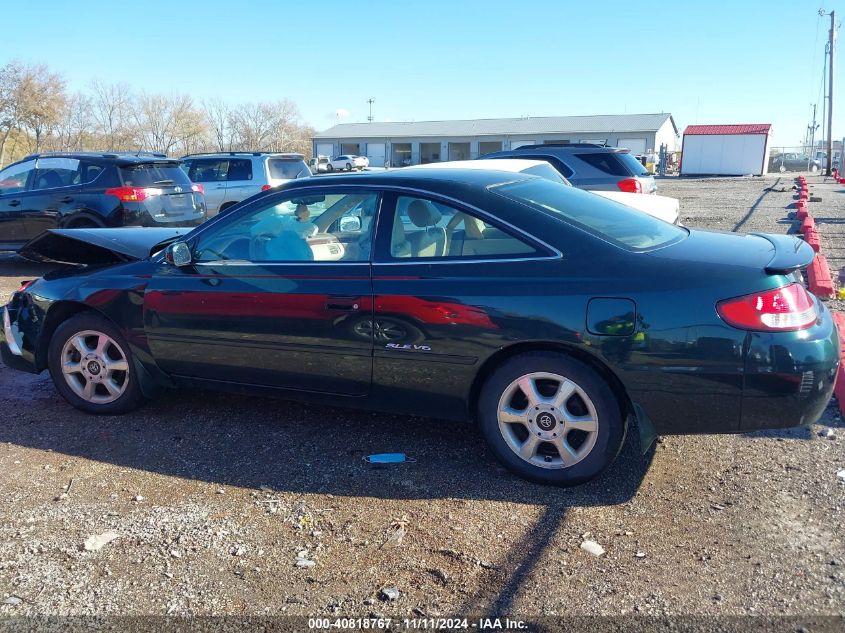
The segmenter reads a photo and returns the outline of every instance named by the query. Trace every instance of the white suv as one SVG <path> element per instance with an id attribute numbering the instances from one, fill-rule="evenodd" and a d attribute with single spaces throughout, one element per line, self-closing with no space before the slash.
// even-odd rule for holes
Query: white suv
<path id="1" fill-rule="evenodd" d="M 181 165 L 192 182 L 202 184 L 205 190 L 205 197 L 208 210 L 208 217 L 212 217 L 227 208 L 255 194 L 292 180 L 311 176 L 311 172 L 304 160 L 304 155 L 295 153 L 237 152 L 191 154 L 181 158 Z"/>

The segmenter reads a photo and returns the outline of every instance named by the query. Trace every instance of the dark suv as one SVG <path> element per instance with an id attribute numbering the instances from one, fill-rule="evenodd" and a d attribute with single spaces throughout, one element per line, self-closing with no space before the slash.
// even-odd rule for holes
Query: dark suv
<path id="1" fill-rule="evenodd" d="M 501 151 L 483 155 L 480 159 L 527 158 L 538 160 L 546 160 L 576 187 L 587 190 L 618 191 L 637 193 L 655 193 L 657 189 L 655 180 L 651 173 L 626 149 L 583 143 L 560 144 L 556 143 L 528 145 L 506 151 Z"/>
<path id="2" fill-rule="evenodd" d="M 0 171 L 0 250 L 16 250 L 31 238 L 50 228 L 114 227 L 126 226 L 192 226 L 201 223 L 207 215 L 202 186 L 191 182 L 176 160 L 153 154 L 76 153 L 47 153 L 28 156 Z"/>

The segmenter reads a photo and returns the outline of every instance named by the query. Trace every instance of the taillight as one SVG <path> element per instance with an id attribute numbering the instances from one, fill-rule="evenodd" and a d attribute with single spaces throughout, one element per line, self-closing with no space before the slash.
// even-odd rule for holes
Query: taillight
<path id="1" fill-rule="evenodd" d="M 267 184 L 266 184 L 261 187 L 261 192 L 266 191 L 272 188 L 271 185 Z"/>
<path id="2" fill-rule="evenodd" d="M 143 201 L 149 197 L 162 194 L 162 190 L 155 188 L 121 187 L 110 188 L 105 191 L 105 195 L 111 195 L 117 197 L 120 201 L 127 202 Z"/>
<path id="3" fill-rule="evenodd" d="M 191 190 L 196 193 L 204 194 L 204 186 L 201 184 L 192 184 L 191 186 Z"/>
<path id="4" fill-rule="evenodd" d="M 642 193 L 642 185 L 640 181 L 635 178 L 630 178 L 628 179 L 624 179 L 617 182 L 617 186 L 621 192 L 637 193 Z"/>
<path id="5" fill-rule="evenodd" d="M 810 327 L 817 319 L 817 312 L 812 299 L 803 286 L 798 283 L 793 283 L 788 286 L 727 300 L 717 303 L 717 311 L 721 318 L 729 324 L 740 329 L 766 331 L 793 331 Z"/>

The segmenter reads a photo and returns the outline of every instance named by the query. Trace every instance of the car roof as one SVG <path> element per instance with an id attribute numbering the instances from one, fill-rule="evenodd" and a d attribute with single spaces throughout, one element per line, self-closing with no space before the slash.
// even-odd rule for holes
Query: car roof
<path id="1" fill-rule="evenodd" d="M 501 171 L 519 173 L 536 166 L 543 166 L 549 164 L 543 160 L 534 160 L 523 158 L 506 158 L 497 160 L 495 163 L 487 163 L 477 160 L 435 162 L 412 166 L 404 169 L 410 170 L 423 169 L 464 169 Z"/>
<path id="2" fill-rule="evenodd" d="M 469 168 L 454 168 L 447 167 L 439 169 L 426 169 L 402 168 L 383 171 L 330 175 L 322 175 L 316 178 L 298 179 L 286 184 L 284 189 L 297 188 L 310 188 L 324 186 L 350 185 L 390 186 L 425 189 L 435 192 L 443 192 L 467 185 L 483 188 L 520 180 L 533 179 L 538 177 L 519 173 L 510 173 L 495 169 Z"/>
<path id="3" fill-rule="evenodd" d="M 74 158 L 79 159 L 84 158 L 116 163 L 122 165 L 169 162 L 177 163 L 179 159 L 173 158 L 169 158 L 163 154 L 148 152 L 140 152 L 136 153 L 126 152 L 92 152 L 81 151 L 77 152 L 45 152 L 33 154 L 24 157 L 21 161 L 43 158 Z"/>
<path id="4" fill-rule="evenodd" d="M 503 150 L 507 152 L 533 151 L 540 150 L 551 150 L 555 152 L 580 153 L 628 153 L 629 149 L 588 143 L 546 143 L 542 144 L 525 145 L 509 150 Z"/>
<path id="5" fill-rule="evenodd" d="M 184 160 L 190 158 L 215 158 L 235 156 L 236 157 L 271 157 L 297 159 L 304 159 L 304 154 L 293 152 L 268 152 L 258 151 L 254 152 L 246 151 L 231 151 L 227 152 L 203 152 L 193 153 L 182 156 L 179 160 Z"/>

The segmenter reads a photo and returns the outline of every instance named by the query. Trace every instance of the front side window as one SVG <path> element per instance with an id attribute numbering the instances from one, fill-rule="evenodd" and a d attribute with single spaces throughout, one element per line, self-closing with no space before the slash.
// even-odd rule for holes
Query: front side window
<path id="1" fill-rule="evenodd" d="M 395 259 L 450 259 L 473 258 L 491 259 L 536 255 L 537 251 L 534 247 L 475 216 L 442 203 L 418 197 L 400 196 L 397 200 L 393 221 L 390 246 L 390 256 Z"/>
<path id="2" fill-rule="evenodd" d="M 650 250 L 682 240 L 689 234 L 686 230 L 621 204 L 581 190 L 542 179 L 532 179 L 490 187 L 490 191 L 556 218 L 627 250 L 636 252 Z"/>
<path id="3" fill-rule="evenodd" d="M 35 170 L 36 160 L 30 160 L 14 165 L 10 166 L 0 172 L 0 194 L 18 193 L 26 189 L 28 180 Z"/>
<path id="4" fill-rule="evenodd" d="M 285 198 L 274 197 L 244 214 L 240 214 L 201 233 L 194 249 L 194 260 L 200 262 L 243 261 L 261 263 L 316 262 L 369 262 L 378 196 L 372 192 L 346 193 L 342 192 L 314 194 L 290 192 Z"/>

